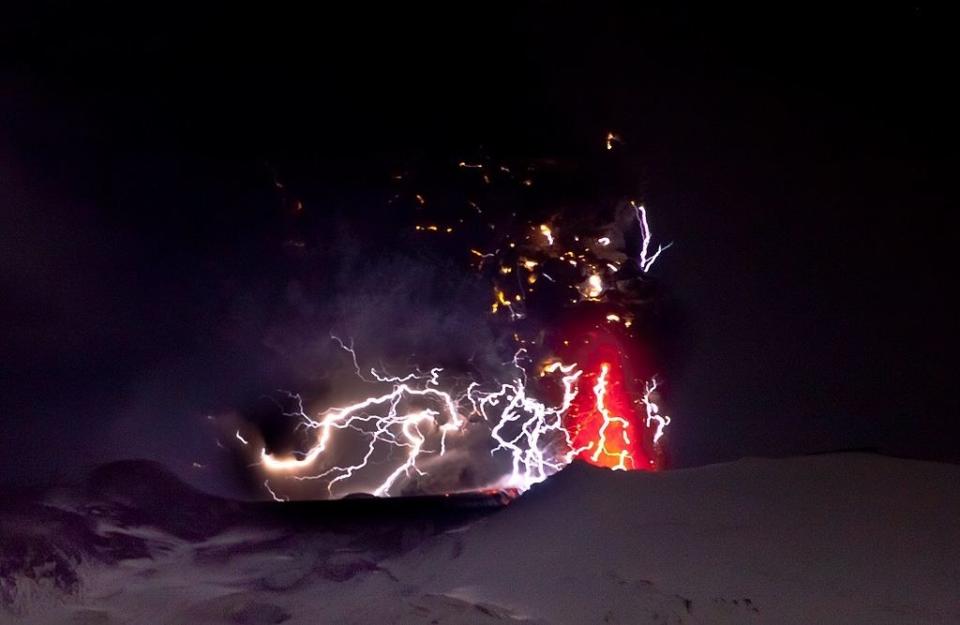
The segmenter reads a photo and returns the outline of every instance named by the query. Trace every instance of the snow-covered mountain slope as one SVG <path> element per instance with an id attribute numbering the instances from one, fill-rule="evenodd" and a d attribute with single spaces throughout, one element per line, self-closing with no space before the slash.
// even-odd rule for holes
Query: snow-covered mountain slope
<path id="1" fill-rule="evenodd" d="M 576 464 L 535 489 L 499 515 L 459 537 L 442 539 L 391 563 L 405 581 L 436 592 L 509 606 L 519 613 L 535 614 L 553 623 L 833 623 L 851 624 L 960 623 L 960 467 L 843 453 L 784 460 L 751 459 L 723 465 L 657 474 L 614 473 Z"/>
<path id="2" fill-rule="evenodd" d="M 299 624 L 604 624 L 888 624 L 960 623 L 960 467 L 858 454 L 839 454 L 779 460 L 752 460 L 659 474 L 618 473 L 575 464 L 496 513 L 400 515 L 375 506 L 336 520 L 325 512 L 308 524 L 264 513 L 264 509 L 208 498 L 144 470 L 131 485 L 108 474 L 94 490 L 49 498 L 46 505 L 0 511 L 0 579 L 8 601 L 0 611 L 0 623 Z M 165 484 L 156 496 L 141 484 L 155 481 Z"/>

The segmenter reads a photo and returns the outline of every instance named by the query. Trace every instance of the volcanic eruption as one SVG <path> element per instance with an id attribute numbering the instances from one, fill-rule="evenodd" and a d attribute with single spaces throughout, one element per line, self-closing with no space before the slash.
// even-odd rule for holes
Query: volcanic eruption
<path id="1" fill-rule="evenodd" d="M 322 409 L 308 409 L 300 393 L 283 392 L 283 415 L 293 420 L 298 442 L 278 449 L 255 431 L 236 431 L 235 438 L 249 451 L 260 447 L 255 459 L 264 487 L 275 500 L 287 499 L 281 483 L 317 483 L 324 497 L 364 492 L 379 496 L 495 487 L 520 493 L 577 459 L 614 470 L 657 470 L 663 466 L 662 438 L 671 418 L 660 412 L 654 366 L 644 348 L 641 333 L 644 309 L 655 296 L 655 281 L 647 274 L 668 245 L 655 245 L 644 205 L 627 199 L 593 212 L 555 211 L 524 220 L 469 199 L 459 211 L 430 214 L 424 194 L 410 191 L 411 229 L 421 245 L 441 245 L 490 290 L 489 323 L 502 338 L 506 355 L 498 372 L 450 371 L 427 361 L 398 374 L 365 363 L 370 356 L 349 336 L 330 333 L 330 338 L 342 351 L 364 393 L 345 403 Z M 533 186 L 536 168 L 529 166 L 520 174 L 489 159 L 478 162 L 461 161 L 458 168 L 491 185 L 495 176 L 525 188 Z M 450 486 L 451 480 L 436 479 L 438 473 L 455 473 L 486 464 L 472 483 Z"/>

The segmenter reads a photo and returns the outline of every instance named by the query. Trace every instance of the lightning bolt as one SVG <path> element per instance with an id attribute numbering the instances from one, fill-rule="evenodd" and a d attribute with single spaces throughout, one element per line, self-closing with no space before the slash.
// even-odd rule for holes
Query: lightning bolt
<path id="1" fill-rule="evenodd" d="M 658 404 L 653 401 L 651 397 L 658 387 L 658 382 L 655 378 L 645 384 L 644 394 L 642 400 L 646 410 L 646 427 L 650 428 L 652 423 L 656 423 L 656 428 L 653 437 L 653 443 L 657 444 L 663 436 L 665 428 L 669 425 L 671 420 L 669 416 L 660 414 L 660 410 Z"/>
<path id="2" fill-rule="evenodd" d="M 651 268 L 662 252 L 671 247 L 673 243 L 668 243 L 666 246 L 658 245 L 657 251 L 650 256 L 650 247 L 652 235 L 648 222 L 646 210 L 644 206 L 631 201 L 633 207 L 641 230 L 641 248 L 639 262 L 640 267 L 643 272 L 647 272 Z"/>
<path id="3" fill-rule="evenodd" d="M 633 463 L 633 459 L 629 452 L 631 443 L 629 435 L 630 422 L 622 417 L 612 414 L 606 404 L 608 385 L 609 364 L 603 363 L 593 390 L 596 399 L 595 407 L 602 417 L 603 422 L 599 429 L 597 444 L 591 458 L 596 463 L 602 454 L 615 457 L 619 460 L 611 469 L 615 470 L 627 470 L 626 463 L 628 459 Z M 607 446 L 607 430 L 612 423 L 620 426 L 623 445 L 619 452 L 609 450 Z"/>
<path id="4" fill-rule="evenodd" d="M 511 474 L 503 481 L 503 485 L 524 491 L 569 464 L 582 449 L 574 449 L 571 434 L 564 428 L 563 419 L 577 394 L 576 383 L 582 373 L 574 364 L 553 363 L 544 368 L 543 375 L 562 372 L 563 397 L 559 406 L 549 406 L 527 395 L 525 377 L 520 377 L 492 392 L 481 392 L 477 383 L 472 383 L 466 394 L 475 412 L 492 425 L 490 435 L 497 444 L 490 454 L 505 450 L 512 456 Z M 556 440 L 555 432 L 560 434 L 560 441 Z M 558 442 L 561 449 L 555 449 Z"/>
<path id="5" fill-rule="evenodd" d="M 542 384 L 531 385 L 528 375 L 536 366 L 521 347 L 505 365 L 516 370 L 503 378 L 485 382 L 446 379 L 440 367 L 397 375 L 362 366 L 352 339 L 345 341 L 332 333 L 329 338 L 348 354 L 357 378 L 377 389 L 368 398 L 308 415 L 298 394 L 287 394 L 296 407 L 284 413 L 313 435 L 307 448 L 282 456 L 261 448 L 259 462 L 268 475 L 324 483 L 329 493 L 366 491 L 380 497 L 395 494 L 404 481 L 427 475 L 428 458 L 441 457 L 470 431 L 481 427 L 489 437 L 489 455 L 509 461 L 509 469 L 492 486 L 525 491 L 579 457 L 618 470 L 640 469 L 631 449 L 642 459 L 631 419 L 616 413 L 624 392 L 607 361 L 587 375 L 574 363 L 549 362 L 538 369 Z M 526 294 L 541 276 L 552 283 L 566 278 L 542 272 L 545 260 L 575 266 L 578 281 L 567 286 L 580 292 L 580 301 L 615 302 L 617 265 L 583 247 L 579 236 L 571 237 L 579 247 L 568 249 L 572 244 L 562 229 L 531 222 L 526 243 L 507 240 L 493 254 L 469 247 L 479 271 L 490 261 L 488 272 L 493 274 L 492 313 L 507 311 L 512 322 L 525 318 Z M 640 230 L 640 250 L 636 262 L 645 274 L 672 244 L 653 246 L 646 208 L 630 201 Z M 670 421 L 654 400 L 658 386 L 655 378 L 646 384 L 639 402 L 645 406 L 645 427 L 652 432 L 652 443 L 658 446 Z M 349 460 L 342 460 L 342 435 L 363 442 Z M 606 314 L 606 321 L 630 328 L 634 317 L 624 312 Z M 577 416 L 590 415 L 590 427 L 581 429 L 577 424 Z M 539 400 L 535 393 L 550 387 L 552 401 Z M 516 277 L 517 289 L 502 290 L 502 281 Z M 264 486 L 274 500 L 284 500 L 265 479 Z M 600 247 L 610 247 L 612 238 L 604 236 L 595 240 Z M 514 261 L 508 259 L 511 248 L 523 253 Z M 440 227 L 427 224 L 416 229 L 437 232 Z M 608 149 L 620 138 L 609 134 Z M 249 443 L 237 430 L 236 438 L 245 445 Z M 505 258 L 493 265 L 503 248 Z M 591 388 L 585 381 L 596 375 Z M 517 344 L 526 344 L 515 332 Z"/>
<path id="6" fill-rule="evenodd" d="M 511 460 L 511 472 L 497 482 L 497 486 L 525 490 L 569 464 L 584 448 L 575 448 L 570 434 L 564 427 L 564 417 L 577 394 L 577 383 L 582 373 L 575 364 L 549 363 L 542 368 L 541 377 L 560 375 L 562 398 L 558 405 L 548 405 L 528 394 L 526 372 L 522 365 L 525 349 L 518 350 L 510 363 L 520 372 L 513 380 L 492 390 L 483 390 L 478 382 L 473 382 L 459 395 L 440 389 L 442 368 L 434 368 L 427 374 L 415 373 L 404 376 L 387 376 L 371 368 L 372 379 L 364 376 L 352 345 L 333 337 L 350 354 L 360 378 L 379 384 L 391 384 L 385 392 L 345 406 L 330 408 L 313 417 L 306 414 L 300 395 L 287 394 L 295 402 L 296 410 L 284 414 L 298 418 L 299 425 L 315 432 L 313 444 L 307 450 L 283 458 L 261 449 L 260 461 L 266 472 L 290 476 L 297 480 L 326 480 L 328 492 L 332 495 L 336 486 L 369 467 L 378 449 L 397 449 L 403 452 L 404 461 L 370 491 L 376 496 L 388 496 L 403 476 L 427 475 L 417 463 L 426 454 L 445 455 L 448 436 L 461 433 L 472 420 L 476 427 L 486 427 L 493 442 L 490 454 L 508 453 Z M 323 466 L 325 455 L 331 448 L 336 433 L 348 429 L 363 434 L 367 446 L 358 461 L 343 465 Z M 429 402 L 432 408 L 404 411 L 401 406 L 413 399 Z M 300 474 L 315 467 L 323 469 L 314 473 Z M 277 498 L 275 491 L 265 484 L 272 497 Z"/>

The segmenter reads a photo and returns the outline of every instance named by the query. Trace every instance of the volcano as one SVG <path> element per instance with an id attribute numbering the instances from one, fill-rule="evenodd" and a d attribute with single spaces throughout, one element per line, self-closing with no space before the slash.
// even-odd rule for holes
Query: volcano
<path id="1" fill-rule="evenodd" d="M 512 501 L 480 493 L 464 496 L 389 499 L 359 498 L 310 503 L 238 502 L 199 493 L 155 463 L 125 462 L 100 467 L 84 483 L 23 498 L 5 497 L 0 514 L 0 623 L 151 623 L 260 624 L 272 623 L 441 624 L 528 623 L 564 625 L 665 623 L 688 624 L 949 624 L 960 622 L 960 491 L 960 467 L 846 452 L 778 460 L 752 459 L 694 469 L 662 472 L 611 471 L 579 461 Z"/>

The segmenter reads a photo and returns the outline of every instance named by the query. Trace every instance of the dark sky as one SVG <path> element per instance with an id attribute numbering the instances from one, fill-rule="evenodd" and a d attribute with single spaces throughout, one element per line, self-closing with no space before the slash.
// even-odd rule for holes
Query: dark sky
<path id="1" fill-rule="evenodd" d="M 203 416 L 289 381 L 291 356 L 264 346 L 272 297 L 289 297 L 290 267 L 276 247 L 289 232 L 275 176 L 308 204 L 315 231 L 339 229 L 333 239 L 385 239 L 371 222 L 391 223 L 378 194 L 389 173 L 412 162 L 459 158 L 483 148 L 506 158 L 601 158 L 605 132 L 616 129 L 625 138 L 621 180 L 644 197 L 660 238 L 677 242 L 657 268 L 677 310 L 676 339 L 663 364 L 670 387 L 671 460 L 682 467 L 736 458 L 867 447 L 915 457 L 956 460 L 960 422 L 954 381 L 958 318 L 953 289 L 957 243 L 955 192 L 958 99 L 955 93 L 956 19 L 933 5 L 902 2 L 863 12 L 801 4 L 754 9 L 635 9 L 626 4 L 528 2 L 440 9 L 378 6 L 290 8 L 128 3 L 92 10 L 80 3 L 40 3 L 8 10 L 0 26 L 0 444 L 0 481 L 23 482 L 120 456 L 150 456 L 186 472 L 192 461 L 215 462 Z"/>

